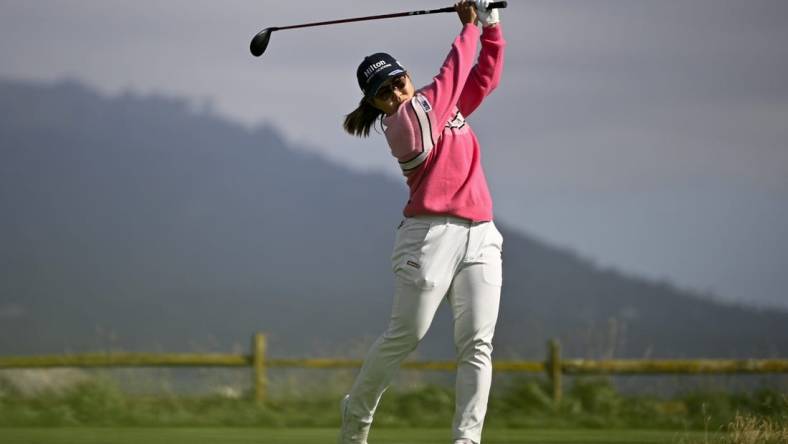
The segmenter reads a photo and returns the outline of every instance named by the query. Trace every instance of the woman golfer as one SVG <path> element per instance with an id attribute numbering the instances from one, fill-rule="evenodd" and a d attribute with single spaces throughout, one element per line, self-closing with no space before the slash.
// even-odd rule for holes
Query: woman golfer
<path id="1" fill-rule="evenodd" d="M 479 444 L 491 385 L 491 343 L 497 318 L 502 280 L 502 237 L 493 222 L 492 204 L 481 162 L 479 143 L 466 120 L 496 87 L 502 71 L 505 46 L 497 11 L 486 9 L 487 0 L 457 2 L 455 8 L 462 23 L 462 28 L 439 72 L 427 86 L 416 91 L 406 70 L 390 54 L 378 53 L 366 57 L 357 69 L 357 78 L 364 95 L 358 108 L 345 117 L 344 128 L 353 135 L 368 136 L 371 127 L 380 119 L 392 153 L 397 159 L 410 189 L 410 197 L 404 209 L 405 218 L 398 229 L 392 259 L 396 284 L 392 312 L 387 329 L 372 346 L 349 394 L 342 401 L 342 424 L 339 443 L 365 444 L 377 405 L 405 357 L 414 350 L 427 331 L 441 301 L 447 296 L 452 310 L 457 357 L 456 408 L 453 424 L 454 444 Z M 482 42 L 478 63 L 474 64 L 478 39 Z M 476 21 L 484 25 L 481 33 Z"/>

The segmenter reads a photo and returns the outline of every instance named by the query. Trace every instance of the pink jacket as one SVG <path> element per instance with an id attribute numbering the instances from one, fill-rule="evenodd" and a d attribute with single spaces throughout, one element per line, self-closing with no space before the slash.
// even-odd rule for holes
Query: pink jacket
<path id="1" fill-rule="evenodd" d="M 502 35 L 501 25 L 485 28 L 481 35 L 482 47 L 478 62 L 474 67 L 479 28 L 467 23 L 453 43 L 452 48 L 438 74 L 430 84 L 418 90 L 412 100 L 402 104 L 395 113 L 383 119 L 385 134 L 393 156 L 397 157 L 410 189 L 410 198 L 404 210 L 405 217 L 428 214 L 451 215 L 475 221 L 492 221 L 492 202 L 482 167 L 480 148 L 477 138 L 465 120 L 498 85 L 503 67 L 505 41 Z"/>

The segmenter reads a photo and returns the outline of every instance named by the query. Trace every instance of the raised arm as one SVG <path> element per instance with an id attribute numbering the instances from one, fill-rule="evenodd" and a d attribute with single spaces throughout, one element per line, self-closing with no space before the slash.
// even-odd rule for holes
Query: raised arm
<path id="1" fill-rule="evenodd" d="M 503 70 L 505 42 L 500 23 L 492 26 L 485 27 L 481 36 L 482 48 L 480 52 L 478 61 L 471 71 L 458 101 L 457 105 L 463 115 L 467 118 L 498 85 Z"/>
<path id="2" fill-rule="evenodd" d="M 384 119 L 386 137 L 392 153 L 399 161 L 404 174 L 408 175 L 416 170 L 424 163 L 441 134 L 447 122 L 452 115 L 473 66 L 480 31 L 475 24 L 476 14 L 471 2 L 461 2 L 456 5 L 463 27 L 459 35 L 455 38 L 450 51 L 439 71 L 430 84 L 418 90 L 410 101 L 399 106 L 397 111 Z"/>
<path id="3" fill-rule="evenodd" d="M 474 62 L 480 32 L 475 24 L 475 11 L 472 6 L 467 6 L 474 14 L 465 21 L 462 16 L 463 28 L 460 34 L 455 38 L 450 51 L 439 71 L 431 83 L 417 91 L 416 94 L 425 98 L 433 130 L 433 137 L 437 137 L 441 132 L 445 124 L 451 116 L 454 108 L 457 104 L 464 88 Z"/>

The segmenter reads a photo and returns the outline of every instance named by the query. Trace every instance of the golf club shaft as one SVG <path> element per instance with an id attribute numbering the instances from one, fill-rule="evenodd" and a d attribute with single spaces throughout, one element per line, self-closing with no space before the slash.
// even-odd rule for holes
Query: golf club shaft
<path id="1" fill-rule="evenodd" d="M 291 29 L 319 26 L 334 24 L 346 23 L 364 21 L 411 16 L 431 14 L 440 13 L 455 12 L 454 6 L 437 9 L 427 10 L 413 11 L 380 15 L 361 17 L 311 23 L 279 27 L 268 28 L 272 31 Z M 507 1 L 491 2 L 488 7 L 489 9 L 507 8 Z"/>

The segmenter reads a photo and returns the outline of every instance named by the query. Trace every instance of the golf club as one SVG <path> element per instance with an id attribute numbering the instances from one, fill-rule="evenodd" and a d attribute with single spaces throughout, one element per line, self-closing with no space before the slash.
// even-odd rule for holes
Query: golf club
<path id="1" fill-rule="evenodd" d="M 455 8 L 451 6 L 438 9 L 413 11 L 380 15 L 335 20 L 331 21 L 319 22 L 279 27 L 270 27 L 264 29 L 254 36 L 251 42 L 250 47 L 251 53 L 256 57 L 262 56 L 269 43 L 272 31 L 300 28 L 345 23 L 411 16 L 455 12 Z M 499 1 L 488 4 L 489 9 L 507 8 L 507 1 Z"/>

